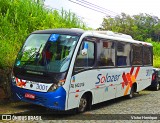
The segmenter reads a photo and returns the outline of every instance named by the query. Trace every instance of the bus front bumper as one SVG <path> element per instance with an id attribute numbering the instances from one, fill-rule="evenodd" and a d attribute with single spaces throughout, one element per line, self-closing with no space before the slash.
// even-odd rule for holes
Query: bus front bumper
<path id="1" fill-rule="evenodd" d="M 62 87 L 60 87 L 56 90 L 52 92 L 39 92 L 25 89 L 17 87 L 17 86 L 12 85 L 12 88 L 13 98 L 16 99 L 26 102 L 27 102 L 39 105 L 52 109 L 61 110 L 65 110 L 66 94 L 66 92 L 64 88 Z M 33 99 L 26 98 L 25 96 L 26 92 L 28 94 L 35 95 L 35 98 Z"/>

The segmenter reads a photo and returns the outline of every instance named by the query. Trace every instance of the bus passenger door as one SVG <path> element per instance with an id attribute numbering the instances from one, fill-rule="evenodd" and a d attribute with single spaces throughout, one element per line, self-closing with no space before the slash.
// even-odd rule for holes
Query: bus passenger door
<path id="1" fill-rule="evenodd" d="M 71 80 L 69 93 L 68 106 L 70 109 L 73 108 L 78 107 L 80 99 L 85 92 L 91 92 L 93 88 L 93 85 L 95 85 L 95 78 L 93 78 L 94 70 L 92 70 L 95 62 L 95 52 L 94 54 L 95 48 L 95 43 L 87 40 L 90 40 L 90 38 L 84 38 L 82 42 L 76 57 L 74 65 L 74 68 Z"/>

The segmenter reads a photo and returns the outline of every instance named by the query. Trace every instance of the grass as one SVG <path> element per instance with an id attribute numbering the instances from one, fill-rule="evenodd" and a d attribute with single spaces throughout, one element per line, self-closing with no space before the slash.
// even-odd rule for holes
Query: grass
<path id="1" fill-rule="evenodd" d="M 24 42 L 27 36 L 32 32 L 36 30 L 48 29 L 50 28 L 54 29 L 55 28 L 78 28 L 87 29 L 86 25 L 73 13 L 69 11 L 70 12 L 67 12 L 63 10 L 60 12 L 56 11 L 56 10 L 52 11 L 43 7 L 41 4 L 36 4 L 38 3 L 33 2 L 33 0 L 0 0 L 0 51 L 0 68 L 11 67 L 13 64 L 17 54 L 20 48 Z"/>

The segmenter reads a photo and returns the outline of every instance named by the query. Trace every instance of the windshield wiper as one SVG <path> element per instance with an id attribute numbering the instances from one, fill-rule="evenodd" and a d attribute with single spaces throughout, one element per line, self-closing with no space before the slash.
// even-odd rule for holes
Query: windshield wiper
<path id="1" fill-rule="evenodd" d="M 44 53 L 44 59 L 41 61 L 43 62 L 46 69 L 45 70 L 46 73 L 50 72 L 48 71 L 50 66 L 49 64 L 48 66 L 49 62 L 48 60 L 47 62 L 46 53 Z"/>

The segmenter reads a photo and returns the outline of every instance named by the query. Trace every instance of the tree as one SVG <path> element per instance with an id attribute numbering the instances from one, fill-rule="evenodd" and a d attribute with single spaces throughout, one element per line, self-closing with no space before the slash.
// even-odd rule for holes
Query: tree
<path id="1" fill-rule="evenodd" d="M 116 32 L 123 33 L 131 35 L 134 39 L 141 40 L 145 40 L 149 38 L 151 38 L 153 40 L 159 41 L 160 31 L 160 22 L 158 18 L 159 17 L 148 15 L 150 14 L 145 14 L 141 13 L 138 15 L 130 16 L 124 13 L 121 13 L 121 15 L 114 17 L 116 18 L 107 17 L 103 19 L 102 26 L 102 30 L 110 30 Z"/>

